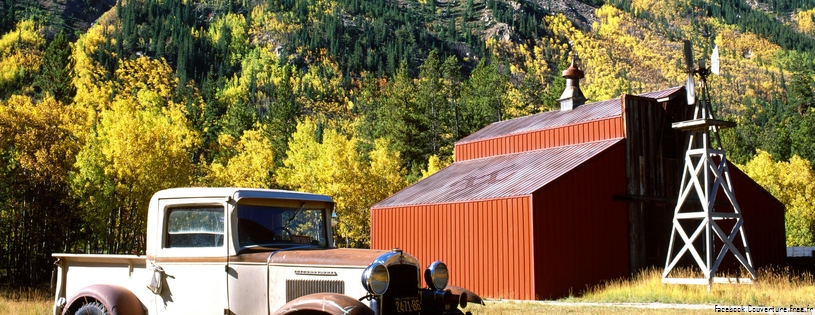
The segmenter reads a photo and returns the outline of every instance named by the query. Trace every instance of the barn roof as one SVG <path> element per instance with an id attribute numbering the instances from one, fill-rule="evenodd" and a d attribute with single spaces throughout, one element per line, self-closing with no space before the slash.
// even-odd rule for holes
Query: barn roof
<path id="1" fill-rule="evenodd" d="M 614 139 L 497 156 L 458 162 L 409 187 L 374 205 L 373 209 L 412 205 L 457 202 L 517 196 L 529 195 L 617 143 L 622 142 L 623 138 Z"/>
<path id="2" fill-rule="evenodd" d="M 412 205 L 458 202 L 529 195 L 615 144 L 624 140 L 624 138 L 612 139 L 544 149 L 459 161 L 429 177 L 410 186 L 371 207 L 383 208 Z M 458 141 L 456 145 L 570 125 L 622 116 L 622 98 L 615 99 L 581 105 L 571 110 L 556 110 L 494 123 Z M 635 96 L 657 100 L 682 95 L 684 87 L 680 86 Z"/>
<path id="3" fill-rule="evenodd" d="M 582 105 L 570 111 L 566 111 L 556 110 L 493 123 L 466 137 L 456 143 L 459 144 L 516 134 L 521 134 L 536 130 L 546 129 L 617 116 L 621 116 L 621 104 L 619 98 L 610 100 L 587 104 Z"/>
<path id="4" fill-rule="evenodd" d="M 526 133 L 533 131 L 553 128 L 608 118 L 610 117 L 621 116 L 622 107 L 620 98 L 614 98 L 609 100 L 586 104 L 577 107 L 568 111 L 556 110 L 493 123 L 466 137 L 457 142 L 457 144 L 462 144 L 481 140 Z M 646 98 L 659 99 L 672 96 L 684 88 L 680 86 L 662 90 L 641 94 L 636 96 Z"/>
<path id="5" fill-rule="evenodd" d="M 674 96 L 675 94 L 675 93 L 679 92 L 684 89 L 684 86 L 677 86 L 679 87 L 674 87 L 667 89 L 659 91 L 656 91 L 640 94 L 636 96 L 647 98 L 658 99 L 660 99 Z M 682 94 L 677 94 L 675 95 L 680 95 Z"/>

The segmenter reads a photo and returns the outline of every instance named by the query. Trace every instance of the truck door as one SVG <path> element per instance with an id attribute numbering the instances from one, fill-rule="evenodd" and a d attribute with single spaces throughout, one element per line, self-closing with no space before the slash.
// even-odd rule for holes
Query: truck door
<path id="1" fill-rule="evenodd" d="M 156 298 L 156 314 L 215 314 L 222 315 L 227 307 L 227 275 L 226 268 L 228 256 L 226 233 L 227 215 L 225 202 L 221 199 L 181 200 L 159 200 L 159 207 L 164 215 L 159 218 L 160 235 L 156 238 L 161 242 L 153 264 L 164 271 L 161 291 Z"/>

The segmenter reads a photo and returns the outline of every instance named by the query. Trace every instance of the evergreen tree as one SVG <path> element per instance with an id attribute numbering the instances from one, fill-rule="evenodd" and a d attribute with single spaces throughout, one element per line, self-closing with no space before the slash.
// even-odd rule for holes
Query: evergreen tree
<path id="1" fill-rule="evenodd" d="M 495 62 L 489 62 L 485 59 L 482 59 L 472 73 L 471 77 L 463 87 L 461 97 L 461 124 L 460 126 L 462 133 L 468 135 L 484 127 L 493 122 L 502 120 L 503 116 L 503 107 L 501 102 L 506 86 L 508 78 L 501 74 Z"/>
<path id="2" fill-rule="evenodd" d="M 815 168 L 815 141 L 812 140 L 815 139 L 815 109 L 809 109 L 806 113 L 796 120 L 797 126 L 790 136 L 790 141 L 792 149 L 792 154 L 797 155 L 809 161 L 814 170 Z"/>
<path id="3" fill-rule="evenodd" d="M 812 88 L 815 88 L 815 81 L 813 81 L 813 71 L 809 69 L 802 69 L 802 70 L 793 74 L 788 91 L 788 103 L 791 108 L 790 109 L 797 111 L 798 115 L 802 116 L 808 108 L 815 106 L 815 93 Z"/>
<path id="4" fill-rule="evenodd" d="M 449 56 L 444 62 L 441 67 L 442 78 L 444 82 L 443 87 L 444 88 L 443 93 L 446 99 L 450 122 L 449 123 L 449 127 L 453 136 L 453 141 L 457 141 L 465 136 L 460 130 L 459 117 L 459 102 L 462 82 L 461 71 L 459 63 L 455 56 Z"/>
<path id="5" fill-rule="evenodd" d="M 265 122 L 266 127 L 266 136 L 271 142 L 273 146 L 279 154 L 275 154 L 275 166 L 282 166 L 284 154 L 288 148 L 289 136 L 294 133 L 297 124 L 297 120 L 300 115 L 301 109 L 296 100 L 297 96 L 292 81 L 295 69 L 291 66 L 283 66 L 282 76 L 277 85 L 267 84 L 264 92 L 268 95 L 272 95 L 269 106 L 269 113 Z"/>
<path id="6" fill-rule="evenodd" d="M 444 93 L 444 83 L 441 70 L 441 63 L 437 53 L 434 49 L 420 68 L 420 71 L 417 90 L 417 98 L 416 102 L 418 112 L 413 114 L 416 122 L 414 127 L 421 130 L 420 138 L 425 139 L 425 149 L 423 154 L 427 159 L 431 155 L 438 155 L 443 146 L 448 150 L 452 149 L 449 142 L 450 113 Z M 445 152 L 444 155 L 448 156 L 453 152 Z"/>
<path id="7" fill-rule="evenodd" d="M 402 152 L 405 165 L 409 169 L 411 165 L 421 164 L 426 160 L 423 156 L 422 143 L 427 141 L 417 136 L 419 129 L 414 128 L 418 122 L 418 113 L 414 111 L 416 107 L 416 87 L 408 72 L 407 62 L 403 61 L 400 65 L 395 75 L 387 84 L 380 99 L 381 106 L 376 113 L 375 139 L 384 138 L 390 142 L 395 150 Z"/>
<path id="8" fill-rule="evenodd" d="M 71 80 L 73 76 L 72 74 L 71 47 L 65 36 L 64 31 L 60 31 L 46 48 L 40 75 L 35 78 L 34 85 L 40 89 L 42 93 L 51 95 L 56 99 L 66 104 L 70 102 L 76 92 Z"/>

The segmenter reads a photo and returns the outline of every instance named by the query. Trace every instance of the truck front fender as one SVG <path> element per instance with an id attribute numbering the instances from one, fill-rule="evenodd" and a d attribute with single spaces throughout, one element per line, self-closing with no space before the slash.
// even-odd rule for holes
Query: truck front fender
<path id="1" fill-rule="evenodd" d="M 62 314 L 72 314 L 85 304 L 96 302 L 101 303 L 106 309 L 110 315 L 144 315 L 144 309 L 141 303 L 135 295 L 127 289 L 116 285 L 106 285 L 99 284 L 86 287 L 78 291 L 71 299 L 64 309 Z"/>
<path id="2" fill-rule="evenodd" d="M 292 300 L 273 313 L 276 315 L 304 313 L 320 313 L 336 315 L 373 315 L 374 311 L 366 305 L 358 300 L 345 295 L 329 293 L 318 293 L 308 295 Z"/>
<path id="3" fill-rule="evenodd" d="M 471 291 L 460 287 L 454 286 L 449 286 L 447 287 L 451 292 L 451 293 L 455 295 L 459 295 L 466 294 L 467 300 L 468 302 L 483 305 L 485 305 L 484 301 L 478 295 Z"/>

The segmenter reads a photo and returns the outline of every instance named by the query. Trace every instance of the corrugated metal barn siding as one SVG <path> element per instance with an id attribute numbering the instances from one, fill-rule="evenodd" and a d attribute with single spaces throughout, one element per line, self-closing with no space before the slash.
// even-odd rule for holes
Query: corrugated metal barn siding
<path id="1" fill-rule="evenodd" d="M 371 247 L 377 249 L 402 248 L 406 252 L 416 256 L 425 267 L 435 260 L 442 260 L 448 264 L 451 274 L 450 284 L 467 288 L 484 297 L 516 299 L 534 299 L 532 257 L 532 238 L 529 196 L 455 203 L 372 209 Z"/>
<path id="2" fill-rule="evenodd" d="M 456 162 L 486 157 L 534 150 L 589 142 L 623 137 L 622 116 L 608 118 L 576 124 L 518 134 L 509 135 L 501 137 L 456 144 L 455 149 Z"/>
<path id="3" fill-rule="evenodd" d="M 533 217 L 535 237 L 534 249 L 536 298 L 541 299 L 557 298 L 580 292 L 590 286 L 604 281 L 629 275 L 628 241 L 626 201 L 613 201 L 615 195 L 625 194 L 626 188 L 625 161 L 625 145 L 621 142 L 594 157 L 575 169 L 533 194 Z"/>

